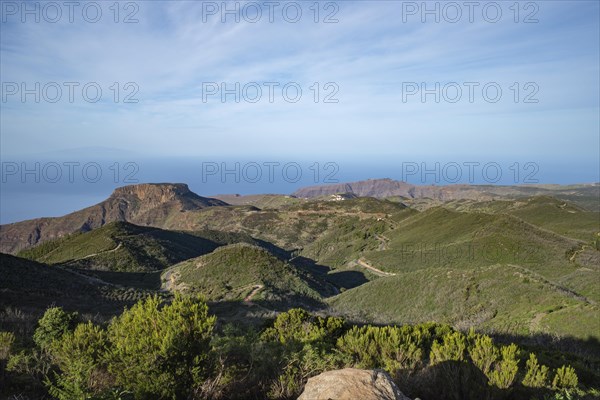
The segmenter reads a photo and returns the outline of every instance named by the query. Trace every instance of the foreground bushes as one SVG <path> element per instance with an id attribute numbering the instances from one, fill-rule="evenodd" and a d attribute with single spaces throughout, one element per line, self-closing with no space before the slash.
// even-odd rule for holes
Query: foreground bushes
<path id="1" fill-rule="evenodd" d="M 90 322 L 75 324 L 77 317 L 58 308 L 50 308 L 41 319 L 34 336 L 35 348 L 13 353 L 14 335 L 0 332 L 0 358 L 13 374 L 37 374 L 44 382 L 50 395 L 59 399 L 146 399 L 295 398 L 300 394 L 307 379 L 327 370 L 349 367 L 386 369 L 408 396 L 432 399 L 457 399 L 546 398 L 556 395 L 572 396 L 578 385 L 578 378 L 573 368 L 565 365 L 553 371 L 539 362 L 535 354 L 526 354 L 514 344 L 499 347 L 490 337 L 470 331 L 466 334 L 444 325 L 430 323 L 412 326 L 347 326 L 342 318 L 315 316 L 299 308 L 279 315 L 271 326 L 259 332 L 231 325 L 216 328 L 216 318 L 209 315 L 207 305 L 201 298 L 177 296 L 168 305 L 155 296 L 141 301 L 105 326 L 94 325 Z"/>

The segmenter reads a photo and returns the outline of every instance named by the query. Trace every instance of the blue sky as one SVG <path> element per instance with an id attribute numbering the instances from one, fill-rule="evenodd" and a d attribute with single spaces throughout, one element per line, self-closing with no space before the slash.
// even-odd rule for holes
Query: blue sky
<path id="1" fill-rule="evenodd" d="M 390 159 L 435 159 L 528 160 L 556 169 L 558 162 L 575 164 L 586 173 L 569 175 L 569 181 L 598 181 L 599 121 L 599 1 L 533 1 L 537 9 L 525 9 L 527 2 L 520 2 L 519 23 L 514 22 L 513 2 L 500 2 L 503 16 L 496 24 L 486 21 L 478 7 L 471 23 L 465 15 L 457 22 L 421 20 L 421 15 L 402 15 L 408 1 L 338 1 L 335 23 L 314 23 L 313 2 L 298 2 L 304 14 L 297 24 L 285 21 L 278 7 L 272 24 L 264 13 L 257 23 L 235 22 L 230 14 L 224 24 L 219 15 L 207 15 L 202 2 L 180 1 L 137 1 L 136 24 L 114 23 L 111 2 L 102 3 L 103 18 L 97 23 L 86 22 L 78 9 L 71 24 L 64 13 L 59 23 L 35 22 L 30 15 L 25 23 L 3 7 L 0 46 L 2 82 L 25 83 L 29 87 L 50 82 L 95 82 L 104 90 L 101 101 L 87 104 L 76 91 L 74 103 L 67 102 L 66 88 L 58 103 L 22 101 L 18 93 L 2 100 L 0 154 L 5 159 L 35 158 L 42 153 L 75 157 L 85 148 L 107 147 L 141 157 L 257 158 L 359 160 L 366 166 Z M 241 83 L 256 82 L 298 83 L 304 93 L 298 103 L 287 103 L 276 89 L 273 104 L 263 99 L 256 103 L 201 99 L 205 82 Z M 464 96 L 456 103 L 412 96 L 403 103 L 402 88 L 408 82 L 428 85 L 471 82 L 480 83 L 472 103 Z M 110 86 L 119 81 L 122 100 L 124 83 L 133 82 L 139 88 L 137 104 L 114 103 Z M 337 84 L 336 103 L 314 102 L 310 88 L 317 81 L 322 89 L 327 82 Z M 485 101 L 479 88 L 493 81 L 504 91 L 497 104 Z M 535 84 L 537 103 L 523 103 L 526 82 Z M 335 9 L 321 2 L 319 20 Z M 523 23 L 524 17 L 532 11 L 538 23 Z M 513 82 L 519 82 L 519 102 L 514 102 Z M 121 9 L 120 20 L 132 9 Z M 242 10 L 247 2 L 238 2 Z"/>

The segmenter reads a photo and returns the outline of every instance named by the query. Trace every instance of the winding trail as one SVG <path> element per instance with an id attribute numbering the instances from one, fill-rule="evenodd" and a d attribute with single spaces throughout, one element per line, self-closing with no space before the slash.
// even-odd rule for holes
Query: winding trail
<path id="1" fill-rule="evenodd" d="M 103 251 L 99 253 L 93 253 L 83 257 L 79 258 L 79 260 L 90 258 L 96 256 L 100 254 L 104 254 L 114 252 L 118 250 L 122 247 L 122 242 L 119 242 L 117 246 L 114 249 Z"/>
<path id="2" fill-rule="evenodd" d="M 531 320 L 529 329 L 532 333 L 540 330 L 540 326 L 541 320 L 548 314 L 545 312 L 541 312 L 536 314 L 534 318 Z"/>
<path id="3" fill-rule="evenodd" d="M 378 251 L 382 251 L 387 250 L 387 244 L 389 241 L 390 240 L 386 237 L 382 235 L 375 235 L 375 238 L 380 242 L 379 245 Z"/>
<path id="4" fill-rule="evenodd" d="M 247 304 L 248 305 L 255 305 L 251 300 L 260 290 L 264 288 L 264 285 L 260 284 L 261 285 L 254 285 L 253 289 L 250 294 L 249 294 L 244 298 L 243 302 Z"/>
<path id="5" fill-rule="evenodd" d="M 579 254 L 580 253 L 585 251 L 586 249 L 591 248 L 591 246 L 584 244 L 582 244 L 580 249 L 575 251 L 568 261 L 572 262 L 576 262 L 576 259 Z"/>
<path id="6" fill-rule="evenodd" d="M 384 277 L 395 276 L 396 274 L 394 273 L 386 272 L 376 268 L 372 266 L 365 261 L 361 259 L 359 259 L 358 261 L 357 259 L 357 264 L 369 270 L 375 274 L 376 275 Z"/>

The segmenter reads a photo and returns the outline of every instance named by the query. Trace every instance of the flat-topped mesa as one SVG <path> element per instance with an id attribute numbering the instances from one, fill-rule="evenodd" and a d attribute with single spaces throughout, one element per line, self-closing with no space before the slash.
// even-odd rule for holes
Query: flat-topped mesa
<path id="1" fill-rule="evenodd" d="M 161 228 L 165 227 L 181 213 L 198 210 L 213 206 L 224 206 L 228 204 L 218 199 L 202 197 L 192 192 L 186 184 L 176 183 L 145 183 L 116 188 L 109 198 L 97 204 L 61 217 L 35 219 L 7 225 L 0 226 L 0 252 L 15 253 L 24 248 L 30 247 L 42 242 L 76 232 L 83 232 L 98 228 L 108 223 L 116 221 L 126 221 L 137 225 L 150 226 Z"/>
<path id="2" fill-rule="evenodd" d="M 121 211 L 128 210 L 124 219 L 136 223 L 146 225 L 152 225 L 156 224 L 155 218 L 157 214 L 166 215 L 169 208 L 177 209 L 177 211 L 190 210 L 195 210 L 211 206 L 222 206 L 228 204 L 219 200 L 200 196 L 190 190 L 187 184 L 179 183 L 145 183 L 117 188 L 106 202 L 110 205 L 119 204 L 117 208 Z M 141 215 L 148 213 L 148 215 L 144 216 Z"/>
<path id="3" fill-rule="evenodd" d="M 130 185 L 117 188 L 114 190 L 110 197 L 113 198 L 118 198 L 134 196 L 141 200 L 154 200 L 160 202 L 165 202 L 177 199 L 181 197 L 201 197 L 192 192 L 191 192 L 187 184 L 179 183 L 144 183 L 142 184 Z"/>

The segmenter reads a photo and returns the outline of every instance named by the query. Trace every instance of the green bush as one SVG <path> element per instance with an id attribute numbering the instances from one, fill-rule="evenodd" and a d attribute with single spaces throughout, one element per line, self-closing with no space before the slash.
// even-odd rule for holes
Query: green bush
<path id="1" fill-rule="evenodd" d="M 441 344 L 437 339 L 433 342 L 430 354 L 430 363 L 433 365 L 446 361 L 463 361 L 465 358 L 465 353 L 467 346 L 467 341 L 465 335 L 457 331 L 444 335 Z"/>
<path id="2" fill-rule="evenodd" d="M 8 359 L 11 353 L 12 347 L 14 343 L 15 337 L 12 332 L 0 332 L 0 365 Z"/>
<path id="3" fill-rule="evenodd" d="M 470 332 L 466 335 L 447 326 L 431 323 L 409 326 L 355 326 L 347 330 L 343 318 L 315 316 L 302 309 L 293 309 L 278 316 L 271 326 L 261 331 L 228 324 L 215 330 L 216 317 L 209 316 L 207 305 L 202 298 L 177 296 L 169 303 L 156 296 L 143 300 L 113 319 L 105 328 L 86 322 L 71 328 L 76 316 L 56 307 L 49 309 L 40 320 L 34 336 L 37 346 L 11 354 L 15 336 L 0 331 L 0 361 L 7 361 L 8 378 L 29 376 L 28 383 L 40 387 L 43 380 L 50 396 L 59 400 L 77 399 L 114 400 L 150 399 L 196 399 L 297 398 L 309 378 L 325 371 L 351 366 L 362 368 L 380 368 L 388 371 L 405 393 L 413 397 L 461 400 L 466 399 L 540 398 L 551 394 L 548 367 L 540 365 L 535 354 L 530 353 L 524 371 L 519 375 L 519 348 L 514 344 L 498 347 L 489 336 Z M 555 371 L 551 385 L 555 399 L 570 398 L 572 393 L 586 394 L 577 388 L 578 379 L 572 366 L 564 366 Z M 522 386 L 515 384 L 518 375 Z"/>
<path id="4" fill-rule="evenodd" d="M 578 384 L 578 378 L 576 373 L 574 369 L 570 366 L 562 366 L 556 370 L 556 373 L 553 380 L 552 385 L 553 389 L 567 389 L 576 388 Z"/>
<path id="5" fill-rule="evenodd" d="M 5 375 L 6 368 L 8 360 L 11 354 L 15 338 L 14 334 L 11 332 L 0 332 L 0 388 L 2 387 Z"/>
<path id="6" fill-rule="evenodd" d="M 408 326 L 398 327 L 394 326 L 380 327 L 365 326 L 360 328 L 354 327 L 338 340 L 337 347 L 344 355 L 350 358 L 351 365 L 361 368 L 382 368 L 394 376 L 400 370 L 413 370 L 422 362 L 424 342 L 427 338 L 421 330 Z"/>
<path id="7" fill-rule="evenodd" d="M 6 370 L 12 372 L 13 376 L 17 375 L 23 380 L 28 382 L 30 386 L 43 390 L 44 386 L 44 383 L 53 367 L 53 363 L 50 354 L 45 350 L 40 349 L 36 347 L 32 349 L 25 349 L 10 355 L 7 363 Z"/>
<path id="8" fill-rule="evenodd" d="M 38 326 L 34 333 L 33 338 L 34 342 L 42 349 L 47 349 L 52 343 L 54 341 L 59 339 L 66 333 L 73 330 L 76 326 L 78 314 L 65 312 L 61 307 L 52 307 L 47 309 L 43 316 L 38 322 Z"/>
<path id="9" fill-rule="evenodd" d="M 214 316 L 208 316 L 208 307 L 202 298 L 177 295 L 171 304 L 163 305 L 158 296 L 151 297 L 138 303 L 111 322 L 108 328 L 108 339 L 111 346 L 108 356 L 108 370 L 115 378 L 116 384 L 133 392 L 136 398 L 188 398 L 195 392 L 199 391 L 209 374 L 209 359 L 210 341 L 216 320 Z"/>
<path id="10" fill-rule="evenodd" d="M 340 365 L 339 357 L 333 350 L 334 344 L 344 328 L 344 322 L 343 318 L 314 316 L 302 309 L 296 308 L 278 315 L 272 327 L 266 329 L 260 337 L 267 346 L 275 344 L 275 348 L 271 347 L 277 356 L 276 364 L 278 372 L 269 386 L 268 394 L 272 398 L 293 398 L 299 395 L 307 379 L 324 371 L 335 368 Z"/>
<path id="11" fill-rule="evenodd" d="M 312 315 L 303 309 L 295 308 L 278 315 L 272 327 L 266 329 L 262 336 L 264 340 L 274 340 L 284 344 L 291 342 L 304 343 L 327 341 L 334 341 L 342 331 L 344 324 L 343 318 L 329 317 L 324 318 Z"/>
<path id="12" fill-rule="evenodd" d="M 502 347 L 500 352 L 502 357 L 500 361 L 495 364 L 494 369 L 490 372 L 489 379 L 489 384 L 501 389 L 506 389 L 511 387 L 516 377 L 518 371 L 519 353 L 519 348 L 514 344 Z"/>
<path id="13" fill-rule="evenodd" d="M 110 387 L 112 379 L 108 374 L 105 366 L 102 361 L 107 350 L 107 341 L 106 332 L 99 327 L 89 322 L 77 326 L 73 333 L 69 332 L 63 335 L 60 339 L 53 342 L 51 352 L 56 364 L 60 369 L 60 373 L 55 374 L 54 380 L 47 380 L 47 384 L 50 394 L 60 400 L 66 400 L 79 398 L 83 399 L 101 393 Z"/>
<path id="14" fill-rule="evenodd" d="M 325 371 L 337 369 L 341 366 L 336 354 L 329 351 L 322 346 L 306 343 L 300 350 L 285 352 L 281 359 L 281 371 L 271 384 L 268 393 L 269 398 L 279 399 L 296 398 L 300 395 L 306 382 L 310 377 L 315 376 Z"/>
<path id="15" fill-rule="evenodd" d="M 489 378 L 492 365 L 496 362 L 499 357 L 499 350 L 494 344 L 492 339 L 486 335 L 477 335 L 474 339 L 474 345 L 469 348 L 469 352 L 471 359 L 476 366 Z"/>
<path id="16" fill-rule="evenodd" d="M 542 388 L 548 386 L 548 376 L 549 368 L 546 366 L 539 366 L 537 358 L 534 353 L 530 353 L 529 358 L 526 363 L 526 373 L 524 378 L 522 382 L 524 386 L 535 388 Z"/>

